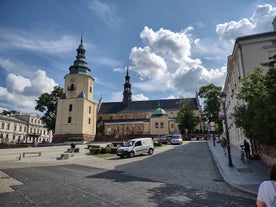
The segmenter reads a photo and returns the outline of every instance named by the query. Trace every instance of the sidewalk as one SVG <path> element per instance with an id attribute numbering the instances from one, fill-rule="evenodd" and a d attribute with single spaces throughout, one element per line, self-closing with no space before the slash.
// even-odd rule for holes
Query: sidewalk
<path id="1" fill-rule="evenodd" d="M 208 140 L 207 142 L 211 152 L 212 152 L 214 158 L 220 172 L 225 181 L 232 186 L 248 193 L 255 195 L 257 195 L 259 185 L 263 181 L 269 179 L 269 173 L 270 167 L 264 163 L 260 160 L 253 160 L 250 162 L 247 161 L 243 162 L 240 159 L 240 149 L 232 144 L 230 144 L 233 167 L 228 167 L 228 154 L 224 155 L 223 148 L 217 142 L 215 147 L 212 140 Z"/>

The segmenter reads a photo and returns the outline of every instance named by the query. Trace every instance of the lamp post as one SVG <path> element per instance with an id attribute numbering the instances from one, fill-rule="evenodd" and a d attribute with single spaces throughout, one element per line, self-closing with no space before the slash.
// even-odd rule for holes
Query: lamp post
<path id="1" fill-rule="evenodd" d="M 228 129 L 227 118 L 225 103 L 226 101 L 226 95 L 223 91 L 220 96 L 223 106 L 224 118 L 225 129 L 227 142 L 228 159 L 228 163 L 229 167 L 233 167 L 232 159 L 231 157 L 230 142 Z"/>

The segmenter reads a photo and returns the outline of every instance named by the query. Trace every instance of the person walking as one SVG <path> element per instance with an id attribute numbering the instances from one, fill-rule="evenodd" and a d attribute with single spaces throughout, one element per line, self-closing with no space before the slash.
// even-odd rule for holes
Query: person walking
<path id="1" fill-rule="evenodd" d="M 71 146 L 71 156 L 74 156 L 75 146 L 76 146 L 72 141 Z"/>
<path id="2" fill-rule="evenodd" d="M 245 140 L 244 141 L 244 149 L 247 160 L 250 161 L 250 147 L 249 143 Z"/>
<path id="3" fill-rule="evenodd" d="M 270 173 L 270 180 L 264 181 L 260 184 L 257 196 L 257 200 L 256 203 L 257 207 L 272 207 L 276 206 L 276 163 L 274 163 L 271 168 Z"/>
<path id="4" fill-rule="evenodd" d="M 221 141 L 221 146 L 223 149 L 225 155 L 226 153 L 226 140 L 224 136 Z"/>

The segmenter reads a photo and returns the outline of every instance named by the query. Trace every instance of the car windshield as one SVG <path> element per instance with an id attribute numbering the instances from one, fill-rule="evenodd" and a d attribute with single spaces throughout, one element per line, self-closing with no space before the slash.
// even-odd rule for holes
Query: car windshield
<path id="1" fill-rule="evenodd" d="M 182 138 L 178 135 L 174 135 L 173 137 L 172 135 L 172 139 L 180 139 Z"/>
<path id="2" fill-rule="evenodd" d="M 133 146 L 135 142 L 133 141 L 127 141 L 129 142 L 125 143 L 124 147 L 125 145 L 125 147 L 129 147 Z"/>

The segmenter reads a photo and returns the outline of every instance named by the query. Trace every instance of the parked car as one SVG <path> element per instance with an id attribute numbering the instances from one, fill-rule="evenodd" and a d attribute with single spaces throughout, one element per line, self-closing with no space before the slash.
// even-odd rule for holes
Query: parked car
<path id="1" fill-rule="evenodd" d="M 170 142 L 170 138 L 171 140 L 172 135 L 164 135 L 166 136 L 158 137 L 154 138 L 154 141 L 158 141 L 163 143 L 164 144 L 169 144 Z"/>
<path id="2" fill-rule="evenodd" d="M 118 148 L 117 151 L 117 156 L 119 156 L 121 158 L 126 157 L 124 156 L 133 157 L 138 155 L 147 154 L 152 155 L 154 151 L 154 147 L 152 138 L 136 138 L 138 139 L 133 139 L 128 141 L 124 146 Z"/>
<path id="3" fill-rule="evenodd" d="M 182 135 L 180 134 L 174 134 L 176 135 L 172 135 L 170 141 L 171 144 L 180 144 L 180 146 L 183 142 Z"/>

